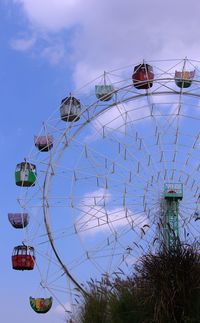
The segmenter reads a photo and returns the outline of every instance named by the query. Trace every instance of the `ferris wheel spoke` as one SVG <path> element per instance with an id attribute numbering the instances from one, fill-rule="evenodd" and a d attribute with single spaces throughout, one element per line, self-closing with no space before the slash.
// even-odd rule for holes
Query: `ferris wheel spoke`
<path id="1" fill-rule="evenodd" d="M 37 134 L 37 138 L 54 138 L 50 150 L 47 144 L 46 152 L 37 149 L 36 138 L 27 159 L 21 164 L 37 165 L 37 175 L 33 186 L 21 187 L 18 199 L 20 208 L 30 216 L 30 223 L 23 231 L 23 244 L 34 245 L 36 250 L 36 261 L 42 288 L 47 290 L 68 311 L 63 300 L 65 294 L 73 305 L 77 299 L 78 291 L 85 292 L 85 284 L 91 277 L 99 279 L 102 274 L 111 275 L 120 271 L 126 274 L 146 251 L 156 252 L 167 241 L 172 244 L 176 237 L 185 243 L 199 242 L 200 226 L 200 162 L 199 158 L 200 140 L 199 122 L 200 118 L 200 107 L 199 102 L 200 94 L 199 67 L 200 61 L 185 59 L 154 60 L 124 67 L 105 72 L 62 100 L 59 112 L 54 111 Z M 169 206 L 167 193 L 172 194 L 175 186 L 182 188 L 181 195 L 175 202 L 177 223 Z M 171 238 L 166 240 L 167 233 Z"/>

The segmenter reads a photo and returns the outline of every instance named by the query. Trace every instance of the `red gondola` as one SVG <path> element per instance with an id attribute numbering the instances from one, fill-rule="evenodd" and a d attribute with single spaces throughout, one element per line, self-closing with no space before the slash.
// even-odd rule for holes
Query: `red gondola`
<path id="1" fill-rule="evenodd" d="M 140 89 L 148 89 L 152 87 L 153 85 L 153 81 L 154 77 L 153 68 L 151 65 L 144 63 L 134 67 L 134 71 L 132 77 L 133 83 L 135 88 Z"/>
<path id="2" fill-rule="evenodd" d="M 35 261 L 35 257 L 34 248 L 30 246 L 23 245 L 19 245 L 14 248 L 12 258 L 12 268 L 16 270 L 32 270 L 34 267 Z"/>
<path id="3" fill-rule="evenodd" d="M 13 227 L 19 229 L 23 228 L 27 226 L 29 222 L 29 218 L 28 213 L 8 213 L 8 218 Z"/>
<path id="4" fill-rule="evenodd" d="M 46 152 L 52 149 L 53 145 L 53 136 L 49 135 L 45 136 L 34 136 L 34 141 L 35 145 L 38 149 L 39 150 L 42 152 Z"/>

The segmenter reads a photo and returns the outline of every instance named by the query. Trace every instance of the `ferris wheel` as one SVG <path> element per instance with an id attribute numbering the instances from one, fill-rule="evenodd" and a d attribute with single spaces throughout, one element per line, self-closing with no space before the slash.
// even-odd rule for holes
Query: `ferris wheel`
<path id="1" fill-rule="evenodd" d="M 55 298 L 68 312 L 67 302 L 73 304 L 78 292 L 86 294 L 85 283 L 91 278 L 99 278 L 102 274 L 111 275 L 120 270 L 128 274 L 139 258 L 147 251 L 155 251 L 163 244 L 170 248 L 177 239 L 189 243 L 198 242 L 200 230 L 200 80 L 200 61 L 185 59 L 140 62 L 111 71 L 106 72 L 80 89 L 71 93 L 61 101 L 60 109 L 55 111 L 43 125 L 41 130 L 34 138 L 34 145 L 27 158 L 16 166 L 15 180 L 20 189 L 18 198 L 20 211 L 9 214 L 9 220 L 14 227 L 22 229 L 21 242 L 15 249 L 12 256 L 13 268 L 17 270 L 29 270 L 37 267 L 39 274 L 39 284 L 42 290 L 46 290 L 48 296 L 30 297 L 30 304 L 37 313 L 47 313 Z"/>

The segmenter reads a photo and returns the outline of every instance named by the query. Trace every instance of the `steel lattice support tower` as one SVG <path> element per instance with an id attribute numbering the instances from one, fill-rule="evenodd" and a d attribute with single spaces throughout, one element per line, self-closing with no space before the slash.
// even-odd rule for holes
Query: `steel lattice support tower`
<path id="1" fill-rule="evenodd" d="M 166 183 L 164 189 L 164 200 L 165 198 L 164 217 L 163 234 L 164 242 L 164 246 L 168 248 L 169 249 L 173 247 L 178 239 L 179 239 L 179 203 L 181 199 L 182 201 L 183 195 L 183 184 L 179 183 Z"/>

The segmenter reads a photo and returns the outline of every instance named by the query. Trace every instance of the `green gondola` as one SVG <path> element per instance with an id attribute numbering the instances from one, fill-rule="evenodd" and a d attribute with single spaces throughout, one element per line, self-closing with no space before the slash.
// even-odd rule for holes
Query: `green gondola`
<path id="1" fill-rule="evenodd" d="M 36 179 L 37 175 L 36 170 L 36 166 L 33 164 L 26 162 L 22 162 L 16 165 L 15 177 L 16 185 L 19 186 L 27 187 L 34 186 L 35 184 Z"/>

